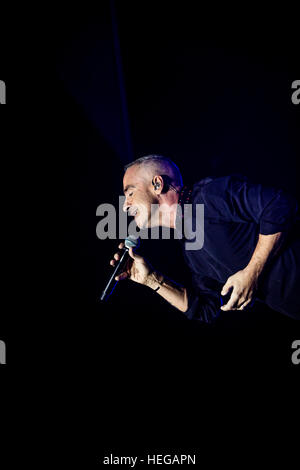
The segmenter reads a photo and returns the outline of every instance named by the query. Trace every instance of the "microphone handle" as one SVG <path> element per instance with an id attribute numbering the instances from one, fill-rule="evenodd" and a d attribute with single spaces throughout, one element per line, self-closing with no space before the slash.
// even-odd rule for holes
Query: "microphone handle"
<path id="1" fill-rule="evenodd" d="M 122 255 L 110 278 L 101 296 L 101 301 L 105 300 L 106 297 L 107 299 L 107 295 L 108 291 L 110 291 L 111 286 L 114 282 L 116 283 L 115 279 L 114 279 L 118 272 L 125 262 L 125 257 L 129 257 L 128 256 L 129 249 L 125 247 Z"/>

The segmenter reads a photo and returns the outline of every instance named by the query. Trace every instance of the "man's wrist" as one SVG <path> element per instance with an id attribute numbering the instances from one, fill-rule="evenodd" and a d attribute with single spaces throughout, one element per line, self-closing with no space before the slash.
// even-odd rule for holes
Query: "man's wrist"
<path id="1" fill-rule="evenodd" d="M 264 263 L 257 263 L 251 262 L 253 263 L 249 263 L 244 269 L 245 272 L 253 276 L 258 277 L 260 277 L 259 276 L 263 270 L 264 266 Z"/>
<path id="2" fill-rule="evenodd" d="M 155 271 L 153 271 L 147 276 L 146 285 L 147 286 L 153 290 L 156 290 L 162 286 L 164 278 L 163 275 Z"/>

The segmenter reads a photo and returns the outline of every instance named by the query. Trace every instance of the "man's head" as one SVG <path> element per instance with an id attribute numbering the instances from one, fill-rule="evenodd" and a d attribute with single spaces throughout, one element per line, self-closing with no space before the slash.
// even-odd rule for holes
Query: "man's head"
<path id="1" fill-rule="evenodd" d="M 164 214 L 168 213 L 168 208 L 178 200 L 178 193 L 183 184 L 181 175 L 177 166 L 169 159 L 165 157 L 157 155 L 148 155 L 138 159 L 125 166 L 125 172 L 123 180 L 123 188 L 125 196 L 124 211 L 128 211 L 130 215 L 134 216 L 136 224 L 140 228 L 148 228 L 155 225 L 162 225 Z M 152 206 L 152 215 L 151 212 L 151 204 Z"/>

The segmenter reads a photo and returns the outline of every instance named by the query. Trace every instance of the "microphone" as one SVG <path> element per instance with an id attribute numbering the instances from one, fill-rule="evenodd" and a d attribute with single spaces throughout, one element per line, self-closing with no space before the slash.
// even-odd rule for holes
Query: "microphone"
<path id="1" fill-rule="evenodd" d="M 117 264 L 105 288 L 102 293 L 100 300 L 102 301 L 107 300 L 109 296 L 112 292 L 114 288 L 118 281 L 115 281 L 115 278 L 119 272 L 121 272 L 123 267 L 124 267 L 129 257 L 129 248 L 139 247 L 139 237 L 133 236 L 134 235 L 129 235 L 125 240 L 125 247 L 123 248 L 123 252 L 120 259 Z M 116 282 L 115 283 L 112 289 L 111 288 L 111 287 L 114 282 Z"/>

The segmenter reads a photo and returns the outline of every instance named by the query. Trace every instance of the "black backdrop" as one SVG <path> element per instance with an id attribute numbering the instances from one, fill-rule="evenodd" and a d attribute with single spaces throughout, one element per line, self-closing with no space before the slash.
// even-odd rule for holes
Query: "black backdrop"
<path id="1" fill-rule="evenodd" d="M 147 289 L 127 282 L 119 285 L 106 305 L 100 304 L 99 297 L 110 271 L 109 260 L 118 242 L 114 240 L 99 241 L 96 236 L 96 207 L 103 202 L 116 202 L 122 191 L 123 165 L 132 159 L 152 152 L 170 156 L 178 165 L 186 182 L 193 183 L 205 176 L 241 173 L 256 181 L 285 187 L 299 199 L 297 164 L 299 153 L 299 109 L 291 100 L 291 83 L 299 77 L 296 30 L 291 12 L 273 11 L 266 14 L 246 6 L 240 11 L 227 8 L 209 13 L 193 4 L 177 6 L 170 3 L 130 3 L 117 1 L 112 11 L 112 3 L 104 2 L 96 10 L 74 6 L 65 12 L 55 7 L 37 13 L 34 34 L 26 24 L 26 48 L 20 38 L 12 43 L 19 61 L 9 60 L 10 69 L 5 74 L 11 105 L 18 109 L 18 116 L 10 109 L 1 112 L 4 126 L 15 117 L 10 148 L 16 146 L 8 163 L 10 173 L 19 178 L 23 205 L 22 234 L 14 243 L 15 252 L 20 247 L 27 260 L 18 271 L 13 264 L 13 298 L 17 297 L 23 307 L 14 314 L 11 307 L 3 316 L 1 333 L 8 346 L 8 362 L 21 372 L 25 365 L 21 355 L 26 350 L 32 381 L 45 380 L 48 388 L 47 408 L 53 406 L 51 395 L 62 405 L 59 419 L 63 418 L 71 438 L 70 455 L 83 455 L 86 468 L 102 456 L 123 449 L 125 456 L 152 449 L 156 453 L 164 448 L 182 451 L 189 448 L 203 457 L 217 458 L 209 449 L 222 448 L 230 462 L 239 446 L 249 452 L 249 441 L 238 431 L 253 424 L 256 430 L 253 447 L 270 455 L 264 440 L 265 425 L 275 420 L 271 399 L 282 382 L 287 396 L 291 396 L 297 371 L 291 360 L 291 343 L 299 334 L 299 325 L 294 321 L 266 308 L 258 307 L 249 312 L 224 314 L 214 327 L 191 322 Z M 183 281 L 188 274 L 175 241 L 144 240 L 141 250 L 154 266 L 176 280 Z M 284 416 L 289 400 L 282 394 L 275 412 Z M 234 423 L 233 444 L 228 435 L 228 425 Z M 20 280 L 25 292 L 18 295 Z M 264 420 L 256 405 L 262 404 Z"/>

